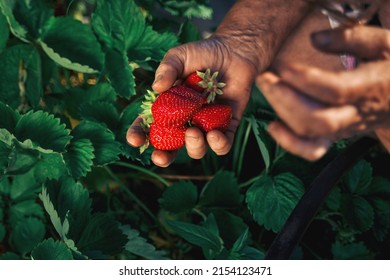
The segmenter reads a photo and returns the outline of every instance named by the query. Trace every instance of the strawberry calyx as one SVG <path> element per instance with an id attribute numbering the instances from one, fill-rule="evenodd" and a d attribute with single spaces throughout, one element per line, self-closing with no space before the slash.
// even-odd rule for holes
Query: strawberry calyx
<path id="1" fill-rule="evenodd" d="M 147 95 L 146 93 L 144 97 L 146 99 L 143 101 L 141 106 L 142 110 L 142 112 L 140 115 L 143 121 L 142 124 L 144 128 L 145 129 L 150 127 L 150 126 L 154 121 L 151 108 L 156 99 L 158 95 L 159 94 L 150 90 L 147 90 Z"/>
<path id="2" fill-rule="evenodd" d="M 186 85 L 191 87 L 195 89 L 200 88 L 202 89 L 201 93 L 205 95 L 207 103 L 213 103 L 217 95 L 222 95 L 223 93 L 222 89 L 227 85 L 222 82 L 218 82 L 217 78 L 219 74 L 218 70 L 212 74 L 210 69 L 208 69 L 204 72 L 198 71 L 188 76 L 185 82 Z M 196 78 L 192 77 L 196 73 Z M 195 86 L 194 84 L 195 81 Z"/>

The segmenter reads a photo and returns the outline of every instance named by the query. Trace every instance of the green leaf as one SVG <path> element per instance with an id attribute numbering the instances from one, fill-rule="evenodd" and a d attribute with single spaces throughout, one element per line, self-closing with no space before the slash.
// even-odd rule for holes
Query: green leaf
<path id="1" fill-rule="evenodd" d="M 208 256 L 211 258 L 217 255 L 222 251 L 223 247 L 223 242 L 221 238 L 210 230 L 204 227 L 184 222 L 176 221 L 167 221 L 167 223 L 173 230 L 177 234 L 184 239 L 190 243 L 200 247 L 205 251 L 209 252 Z"/>
<path id="2" fill-rule="evenodd" d="M 372 180 L 372 167 L 370 163 L 364 160 L 360 160 L 355 166 L 353 166 L 349 172 L 345 175 L 344 180 L 345 183 L 349 191 L 350 192 L 354 194 L 362 194 L 366 193 L 369 187 Z"/>
<path id="3" fill-rule="evenodd" d="M 341 211 L 346 222 L 350 225 L 355 229 L 361 232 L 364 232 L 368 230 L 373 226 L 374 220 L 374 209 L 366 199 L 362 197 L 358 196 L 354 196 L 349 194 L 342 195 L 342 200 Z"/>
<path id="4" fill-rule="evenodd" d="M 281 229 L 291 212 L 302 196 L 304 192 L 304 186 L 300 179 L 289 173 L 283 173 L 273 177 L 266 175 L 259 178 L 247 191 L 246 200 L 248 207 L 255 221 L 264 226 L 267 230 L 271 230 L 277 233 Z"/>
<path id="5" fill-rule="evenodd" d="M 25 147 L 20 143 L 18 141 L 14 141 L 14 145 L 12 151 L 9 156 L 9 160 L 8 167 L 6 171 L 7 175 L 17 175 L 26 173 L 32 169 L 35 166 L 39 159 L 40 155 L 39 151 Z"/>
<path id="6" fill-rule="evenodd" d="M 107 73 L 109 79 L 113 87 L 118 94 L 120 96 L 128 99 L 132 96 L 136 94 L 135 87 L 135 82 L 132 68 L 129 63 L 126 54 L 125 54 L 113 49 L 106 52 L 106 60 L 105 69 Z"/>
<path id="7" fill-rule="evenodd" d="M 10 29 L 14 36 L 15 36 L 23 41 L 29 41 L 26 39 L 28 36 L 28 32 L 27 28 L 23 26 L 19 23 L 16 20 L 13 14 L 13 8 L 16 2 L 16 0 L 0 0 L 0 5 L 2 12 L 6 17 L 8 22 L 9 22 Z"/>
<path id="8" fill-rule="evenodd" d="M 340 207 L 341 201 L 341 189 L 339 188 L 333 188 L 332 190 L 325 201 L 325 205 L 332 211 L 338 211 Z"/>
<path id="9" fill-rule="evenodd" d="M 6 104 L 0 102 L 0 113 L 2 117 L 0 120 L 0 128 L 8 130 L 11 134 L 14 133 L 15 128 L 18 121 L 20 117 L 20 114 L 16 111 L 14 110 Z"/>
<path id="10" fill-rule="evenodd" d="M 14 19 L 27 33 L 23 38 L 30 40 L 38 38 L 40 34 L 42 28 L 45 24 L 53 15 L 53 5 L 46 0 L 41 1 L 21 0 L 13 0 L 13 1 L 12 14 Z"/>
<path id="11" fill-rule="evenodd" d="M 95 155 L 94 164 L 101 166 L 110 163 L 114 162 L 118 160 L 118 156 L 121 151 L 119 143 L 115 141 L 115 137 L 113 133 L 108 129 L 104 126 L 98 123 L 87 121 L 83 121 L 77 126 L 76 126 L 72 132 L 75 140 L 84 139 L 89 139 L 92 143 L 94 147 L 95 151 Z"/>
<path id="12" fill-rule="evenodd" d="M 52 237 L 43 241 L 35 247 L 31 254 L 32 259 L 37 260 L 72 260 L 73 258 L 71 250 L 67 247 L 65 243 L 59 241 L 55 241 Z"/>
<path id="13" fill-rule="evenodd" d="M 8 168 L 9 162 L 9 157 L 11 153 L 11 147 L 10 147 L 5 143 L 0 141 L 0 181 L 6 170 Z"/>
<path id="14" fill-rule="evenodd" d="M 45 227 L 42 221 L 36 218 L 31 217 L 20 221 L 13 229 L 10 236 L 10 242 L 17 252 L 23 255 L 30 252 L 36 245 L 42 241 L 44 237 L 46 232 Z"/>
<path id="15" fill-rule="evenodd" d="M 85 227 L 83 231 L 79 241 L 76 243 L 79 250 L 88 256 L 95 251 L 99 251 L 105 254 L 113 255 L 121 252 L 126 244 L 128 240 L 126 236 L 122 232 L 119 227 L 119 225 L 110 215 L 106 214 L 98 213 L 99 214 L 94 214 Z"/>
<path id="16" fill-rule="evenodd" d="M 70 178 L 67 178 L 61 182 L 55 181 L 47 181 L 40 197 L 43 200 L 45 208 L 51 218 L 52 222 L 60 236 L 64 239 L 65 236 L 76 241 L 80 238 L 81 233 L 91 217 L 91 201 L 88 190 L 81 185 Z M 44 192 L 46 187 L 47 193 Z"/>
<path id="17" fill-rule="evenodd" d="M 85 103 L 79 107 L 80 112 L 79 115 L 86 120 L 98 122 L 106 125 L 111 131 L 117 131 L 119 123 L 120 116 L 119 118 L 119 113 L 117 107 L 113 104 L 108 102 L 104 102 L 100 101 L 101 102 L 95 102 Z"/>
<path id="18" fill-rule="evenodd" d="M 241 204 L 242 200 L 242 197 L 240 193 L 238 184 L 237 179 L 233 173 L 228 171 L 221 171 L 216 174 L 214 178 L 207 183 L 203 189 L 199 201 L 199 206 L 204 207 L 225 207 L 223 208 L 235 207 Z"/>
<path id="19" fill-rule="evenodd" d="M 77 87 L 70 88 L 66 94 L 65 99 L 67 111 L 72 117 L 76 119 L 80 119 L 80 107 L 87 103 L 102 102 L 106 102 L 114 104 L 116 103 L 117 95 L 115 91 L 109 83 L 99 83 L 87 89 L 87 90 Z"/>
<path id="20" fill-rule="evenodd" d="M 364 260 L 373 259 L 374 257 L 373 253 L 369 251 L 367 247 L 365 246 L 363 242 L 352 243 L 348 244 L 343 244 L 339 241 L 337 241 L 332 245 L 332 249 L 333 259 L 338 260 Z"/>
<path id="21" fill-rule="evenodd" d="M 97 0 L 97 6 L 92 16 L 92 26 L 99 39 L 105 44 L 107 48 L 115 49 L 122 53 L 126 52 L 130 48 L 135 47 L 142 38 L 145 28 L 145 20 L 140 9 L 133 0 L 123 0 L 111 1 Z"/>
<path id="22" fill-rule="evenodd" d="M 233 246 L 234 242 L 238 239 L 243 232 L 249 228 L 245 223 L 241 217 L 237 216 L 226 211 L 214 211 L 213 213 L 215 217 L 219 230 L 219 236 L 224 240 L 225 247 L 229 248 Z"/>
<path id="23" fill-rule="evenodd" d="M 33 217 L 38 218 L 43 220 L 44 218 L 44 213 L 42 208 L 34 199 L 32 200 L 25 200 L 14 204 L 10 207 L 9 212 L 9 223 L 13 227 L 19 222 L 25 218 L 28 217 Z"/>
<path id="24" fill-rule="evenodd" d="M 10 196 L 13 201 L 34 200 L 41 189 L 41 184 L 38 183 L 40 182 L 36 182 L 34 176 L 33 172 L 30 172 L 23 175 L 15 176 L 14 177 L 12 181 L 12 186 L 10 192 Z"/>
<path id="25" fill-rule="evenodd" d="M 65 146 L 67 145 L 71 138 L 69 130 L 66 128 L 65 124 L 61 124 L 60 119 L 56 118 L 52 115 L 50 115 L 46 112 L 40 111 L 33 112 L 31 111 L 21 117 L 16 126 L 15 131 L 15 135 L 18 140 L 22 141 L 30 139 L 35 143 L 41 147 L 45 149 L 53 150 L 58 152 L 62 152 L 65 150 Z"/>
<path id="26" fill-rule="evenodd" d="M 157 61 L 161 61 L 167 51 L 178 44 L 176 35 L 172 33 L 166 32 L 161 34 L 155 31 L 148 25 L 145 30 L 143 35 L 137 45 L 129 49 L 128 50 L 127 55 L 130 61 L 150 61 L 148 60 Z"/>
<path id="27" fill-rule="evenodd" d="M 252 127 L 253 131 L 264 162 L 265 164 L 266 170 L 268 170 L 271 164 L 271 157 L 269 149 L 269 145 L 268 136 L 265 127 L 265 123 L 263 122 L 259 122 L 252 114 L 250 120 Z"/>
<path id="28" fill-rule="evenodd" d="M 88 139 L 76 139 L 68 145 L 67 151 L 64 155 L 64 159 L 71 174 L 73 178 L 78 179 L 78 178 L 86 176 L 87 173 L 91 171 L 93 164 L 93 160 L 95 156 L 94 153 L 94 148 L 92 142 Z"/>
<path id="29" fill-rule="evenodd" d="M 98 72 L 103 68 L 104 58 L 100 45 L 91 30 L 88 26 L 70 17 L 59 17 L 57 18 L 51 18 L 44 28 L 43 33 L 39 41 L 42 48 L 50 58 L 60 65 L 64 67 L 75 71 L 87 73 L 94 73 Z"/>
<path id="30" fill-rule="evenodd" d="M 8 41 L 9 37 L 9 29 L 7 20 L 5 16 L 0 12 L 0 53 L 4 50 Z M 0 5 L 1 7 L 1 3 Z"/>
<path id="31" fill-rule="evenodd" d="M 49 179 L 49 180 L 53 179 L 57 180 L 64 176 L 68 176 L 68 171 L 62 154 L 58 153 L 49 153 L 47 154 L 43 154 L 38 162 L 34 168 L 34 174 L 37 181 L 42 183 Z"/>
<path id="32" fill-rule="evenodd" d="M 190 181 L 181 181 L 173 184 L 168 188 L 164 192 L 160 201 L 160 206 L 164 209 L 170 212 L 175 213 L 188 212 L 192 210 L 196 205 L 198 194 L 196 186 Z"/>
<path id="33" fill-rule="evenodd" d="M 0 85 L 1 89 L 0 96 L 0 101 L 7 104 L 14 109 L 25 109 L 27 105 L 27 101 L 29 101 L 31 106 L 36 107 L 39 103 L 39 101 L 43 94 L 41 71 L 41 61 L 37 49 L 30 45 L 25 45 L 19 44 L 6 49 L 0 54 L 0 67 L 7 70 L 2 72 L 0 76 Z"/>
<path id="34" fill-rule="evenodd" d="M 187 20 L 181 25 L 180 29 L 178 37 L 179 37 L 180 43 L 182 43 L 182 44 L 200 40 L 202 36 L 201 35 L 197 27 L 192 21 L 188 20 Z"/>
<path id="35" fill-rule="evenodd" d="M 123 232 L 127 237 L 128 240 L 124 248 L 131 253 L 149 260 L 167 260 L 166 254 L 162 251 L 158 251 L 152 244 L 148 243 L 146 239 L 145 239 L 139 235 L 139 231 L 132 229 L 128 226 L 122 226 L 121 228 Z"/>
<path id="36" fill-rule="evenodd" d="M 178 16 L 184 16 L 190 18 L 194 17 L 199 18 L 206 20 L 212 18 L 213 12 L 212 8 L 207 5 L 201 4 L 197 1 L 195 0 L 185 1 L 181 1 L 169 0 L 162 3 L 164 8 L 173 15 Z"/>
<path id="37" fill-rule="evenodd" d="M 20 256 L 15 253 L 11 252 L 7 251 L 9 252 L 3 253 L 5 254 L 0 255 L 0 260 L 19 260 L 21 259 Z"/>
<path id="38" fill-rule="evenodd" d="M 65 216 L 64 221 L 65 222 L 62 222 L 51 200 L 46 188 L 43 188 L 41 193 L 39 197 L 42 202 L 44 207 L 50 218 L 52 224 L 59 235 L 63 240 L 66 239 L 66 235 L 68 234 L 69 230 L 69 222 Z"/>
<path id="39" fill-rule="evenodd" d="M 4 224 L 0 223 L 0 242 L 2 242 L 6 234 L 6 230 Z"/>

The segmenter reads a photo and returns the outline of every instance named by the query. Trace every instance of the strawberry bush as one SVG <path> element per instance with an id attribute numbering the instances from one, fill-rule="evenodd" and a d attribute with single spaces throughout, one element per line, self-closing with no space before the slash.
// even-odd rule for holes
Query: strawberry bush
<path id="1" fill-rule="evenodd" d="M 390 195 L 389 156 L 373 140 L 348 140 L 337 142 L 321 161 L 310 163 L 286 153 L 267 134 L 265 125 L 276 117 L 256 87 L 236 135 L 234 146 L 228 155 L 219 158 L 210 151 L 202 160 L 191 160 L 182 148 L 174 164 L 166 169 L 157 168 L 150 161 L 152 146 L 142 153 L 126 143 L 125 132 L 141 111 L 142 101 L 154 78 L 154 72 L 167 50 L 177 45 L 202 38 L 192 18 L 211 19 L 213 12 L 207 0 L 170 1 L 130 0 L 105 1 L 101 0 L 76 1 L 72 0 L 33 1 L 29 0 L 0 0 L 0 63 L 2 71 L 0 84 L 0 259 L 263 259 L 276 238 L 293 232 L 286 222 L 290 216 L 308 227 L 296 233 L 298 246 L 286 257 L 300 259 L 365 259 L 389 257 Z M 300 201 L 308 201 L 321 192 L 311 191 L 324 186 L 330 190 L 317 197 L 318 204 L 307 206 L 314 216 L 302 218 L 299 211 L 289 216 Z"/>

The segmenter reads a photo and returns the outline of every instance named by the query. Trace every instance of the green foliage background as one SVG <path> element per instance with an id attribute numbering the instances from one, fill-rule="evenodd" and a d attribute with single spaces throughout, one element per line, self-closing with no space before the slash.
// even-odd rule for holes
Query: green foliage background
<path id="1" fill-rule="evenodd" d="M 276 117 L 258 90 L 254 87 L 252 98 L 238 130 L 234 146 L 229 155 L 219 158 L 211 152 L 201 161 L 190 160 L 182 150 L 171 168 L 159 169 L 150 163 L 151 148 L 141 155 L 138 150 L 127 145 L 125 138 L 127 129 L 138 114 L 143 96 L 153 80 L 154 71 L 168 49 L 177 45 L 202 38 L 192 18 L 211 19 L 213 12 L 207 0 L 172 1 L 166 0 L 64 1 L 0 0 L 0 65 L 2 70 L 0 84 L 0 259 L 262 259 L 266 250 L 309 185 L 326 164 L 349 145 L 348 140 L 337 143 L 323 160 L 315 163 L 309 163 L 285 153 L 266 133 L 266 123 Z M 389 156 L 378 147 L 353 167 L 334 188 L 291 258 L 300 259 L 364 259 L 389 257 L 390 197 Z"/>

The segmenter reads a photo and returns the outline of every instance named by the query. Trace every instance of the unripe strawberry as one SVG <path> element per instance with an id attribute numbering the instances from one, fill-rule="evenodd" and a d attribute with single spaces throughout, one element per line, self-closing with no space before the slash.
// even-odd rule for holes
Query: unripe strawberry
<path id="1" fill-rule="evenodd" d="M 209 104 L 203 106 L 194 116 L 192 119 L 192 124 L 206 132 L 217 129 L 223 132 L 227 129 L 230 123 L 232 115 L 232 110 L 230 106 L 221 104 Z"/>

